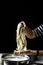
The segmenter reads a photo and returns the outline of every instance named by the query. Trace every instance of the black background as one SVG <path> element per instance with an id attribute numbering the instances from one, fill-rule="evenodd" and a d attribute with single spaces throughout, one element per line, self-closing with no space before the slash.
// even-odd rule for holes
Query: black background
<path id="1" fill-rule="evenodd" d="M 3 3 L 1 4 L 1 9 L 0 10 L 2 11 L 0 12 L 1 15 L 0 15 L 0 31 L 1 33 L 0 33 L 0 37 L 1 39 L 0 39 L 0 53 L 3 53 L 3 52 L 8 53 L 9 52 L 10 53 L 10 52 L 13 52 L 14 49 L 16 48 L 16 29 L 17 29 L 17 25 L 19 22 L 22 21 L 22 20 L 25 21 L 26 25 L 32 29 L 36 28 L 38 26 L 43 23 L 43 8 L 42 8 L 42 3 L 36 3 L 35 1 L 33 4 L 32 2 L 28 2 L 23 0 L 23 1 L 17 1 L 13 3 L 12 2 L 10 3 L 10 2 L 7 3 L 8 2 L 4 3 L 4 4 Z M 42 37 L 36 38 L 31 40 L 27 38 L 27 43 L 29 44 L 27 46 L 28 49 L 43 49 L 42 43 L 43 43 L 42 39 L 43 40 Z M 3 5 L 2 5 L 3 4 Z"/>

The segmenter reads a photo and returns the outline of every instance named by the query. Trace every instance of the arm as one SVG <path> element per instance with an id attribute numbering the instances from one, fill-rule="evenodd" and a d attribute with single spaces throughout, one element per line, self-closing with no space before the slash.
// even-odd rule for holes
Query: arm
<path id="1" fill-rule="evenodd" d="M 30 39 L 32 39 L 43 35 L 43 24 L 41 24 L 41 25 L 33 30 L 32 30 L 26 26 L 25 29 L 25 35 Z"/>
<path id="2" fill-rule="evenodd" d="M 25 29 L 24 33 L 25 33 L 26 36 L 30 39 L 32 39 L 36 37 L 36 35 L 34 31 L 35 30 L 32 30 L 26 26 Z"/>
<path id="3" fill-rule="evenodd" d="M 29 49 L 31 50 L 21 51 L 22 52 L 16 51 L 14 49 L 14 53 L 17 55 L 37 55 L 37 50 L 33 50 Z M 39 55 L 43 55 L 43 50 L 39 50 L 38 56 Z"/>
<path id="4" fill-rule="evenodd" d="M 30 55 L 37 55 L 37 50 L 28 50 L 20 52 L 21 54 L 25 53 L 23 54 Z M 43 50 L 39 50 L 38 56 L 39 55 L 43 55 Z"/>
<path id="5" fill-rule="evenodd" d="M 14 50 L 14 54 L 19 55 L 37 55 L 37 50 L 33 50 L 29 49 L 29 50 L 20 51 Z"/>
<path id="6" fill-rule="evenodd" d="M 25 31 L 24 29 L 24 34 L 30 39 L 32 39 L 43 35 L 43 24 L 42 24 L 38 27 L 33 30 L 32 30 L 26 26 L 25 22 L 23 21 L 19 22 L 22 23 L 24 25 Z"/>
<path id="7" fill-rule="evenodd" d="M 24 34 L 30 39 L 32 39 L 36 37 L 36 35 L 34 31 L 35 30 L 32 30 L 26 26 L 25 22 L 23 21 L 22 21 L 18 24 L 23 24 L 25 29 L 24 30 Z"/>

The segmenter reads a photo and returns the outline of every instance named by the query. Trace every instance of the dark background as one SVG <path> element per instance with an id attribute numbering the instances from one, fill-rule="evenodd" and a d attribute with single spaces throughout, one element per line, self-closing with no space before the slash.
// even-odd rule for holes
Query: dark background
<path id="1" fill-rule="evenodd" d="M 42 3 L 38 3 L 36 4 L 31 2 L 27 2 L 23 0 L 24 1 L 20 1 L 14 2 L 14 4 L 9 2 L 2 5 L 1 3 L 1 10 L 0 15 L 1 13 L 0 17 L 1 15 L 0 19 L 0 23 L 1 21 L 0 26 L 0 33 L 1 31 L 0 35 L 0 39 L 1 37 L 0 42 L 0 53 L 4 53 L 2 52 L 6 53 L 10 52 L 8 53 L 12 52 L 13 52 L 13 51 L 16 47 L 16 33 L 17 25 L 20 21 L 24 20 L 22 21 L 25 21 L 26 25 L 32 29 L 36 28 L 38 26 L 43 23 L 43 12 Z M 28 39 L 27 37 L 27 48 L 30 49 L 35 49 L 40 50 L 38 49 L 43 49 L 43 45 L 41 44 L 43 44 L 43 40 L 42 37 L 40 37 L 33 39 Z"/>

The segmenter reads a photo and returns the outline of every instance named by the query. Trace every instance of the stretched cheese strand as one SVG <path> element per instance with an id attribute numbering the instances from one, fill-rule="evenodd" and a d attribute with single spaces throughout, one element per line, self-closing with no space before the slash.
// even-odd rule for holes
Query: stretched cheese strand
<path id="1" fill-rule="evenodd" d="M 17 26 L 16 38 L 17 46 L 18 50 L 20 51 L 27 50 L 27 42 L 26 37 L 24 33 L 25 27 L 24 28 L 23 24 L 19 23 Z"/>

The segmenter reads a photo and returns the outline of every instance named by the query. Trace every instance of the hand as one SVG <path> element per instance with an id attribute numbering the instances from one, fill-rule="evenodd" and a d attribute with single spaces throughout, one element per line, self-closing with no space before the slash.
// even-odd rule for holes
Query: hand
<path id="1" fill-rule="evenodd" d="M 18 48 L 16 48 L 16 51 L 15 49 L 13 53 L 17 55 L 19 55 L 20 54 L 18 50 Z"/>
<path id="2" fill-rule="evenodd" d="M 17 50 L 19 49 L 17 47 L 15 51 L 14 49 L 14 53 L 13 51 L 14 54 L 23 56 L 27 54 L 25 52 L 21 52 Z"/>
<path id="3" fill-rule="evenodd" d="M 19 51 L 14 50 L 14 54 L 16 55 L 20 55 Z"/>

